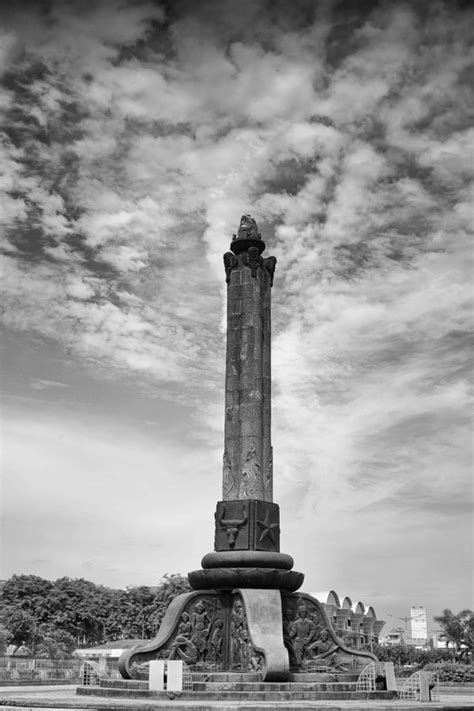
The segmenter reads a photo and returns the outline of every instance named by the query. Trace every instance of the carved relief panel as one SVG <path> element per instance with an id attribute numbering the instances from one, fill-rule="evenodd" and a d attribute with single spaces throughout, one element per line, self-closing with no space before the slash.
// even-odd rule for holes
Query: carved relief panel
<path id="1" fill-rule="evenodd" d="M 215 550 L 221 551 L 228 550 L 248 550 L 250 541 L 249 536 L 249 502 L 240 500 L 233 500 L 231 501 L 218 502 L 215 517 Z"/>
<path id="2" fill-rule="evenodd" d="M 237 494 L 237 488 L 235 480 L 232 473 L 231 463 L 229 455 L 226 449 L 223 455 L 223 496 L 224 500 L 236 498 Z"/>
<path id="3" fill-rule="evenodd" d="M 255 550 L 275 552 L 279 551 L 280 528 L 279 523 L 279 509 L 278 505 L 266 501 L 253 499 L 247 500 L 236 499 L 236 500 L 218 502 L 215 517 L 215 551 L 246 550 Z"/>
<path id="4" fill-rule="evenodd" d="M 244 499 L 248 498 L 251 499 L 263 498 L 263 493 L 261 471 L 258 455 L 254 443 L 246 455 L 242 473 L 242 479 L 239 491 L 239 498 Z"/>
<path id="5" fill-rule="evenodd" d="M 149 675 L 149 662 L 154 659 L 181 660 L 186 663 L 191 670 L 206 672 L 220 671 L 257 672 L 263 668 L 264 656 L 260 651 L 256 650 L 251 640 L 246 613 L 241 596 L 237 593 L 222 592 L 214 594 L 209 593 L 192 597 L 181 611 L 172 631 L 166 642 L 153 648 L 153 642 L 144 642 L 147 651 L 137 651 L 133 656 L 129 671 L 132 679 L 146 679 Z"/>
<path id="6" fill-rule="evenodd" d="M 263 654 L 255 649 L 251 641 L 249 632 L 247 619 L 242 599 L 240 595 L 235 595 L 231 612 L 230 629 L 230 663 L 229 667 L 231 671 L 244 672 L 256 672 L 262 669 L 263 663 Z"/>
<path id="7" fill-rule="evenodd" d="M 349 641 L 338 636 L 332 627 L 324 609 L 318 601 L 303 593 L 288 594 L 282 593 L 283 630 L 284 641 L 289 653 L 290 669 L 301 672 L 330 671 L 344 671 L 358 665 L 363 666 L 377 658 L 371 652 L 355 649 Z"/>
<path id="8" fill-rule="evenodd" d="M 181 614 L 176 629 L 164 648 L 160 649 L 155 658 L 160 659 L 180 659 L 190 666 L 205 671 L 222 670 L 224 666 L 224 642 L 226 614 L 226 608 L 219 596 L 209 596 L 203 595 L 192 601 Z"/>
<path id="9" fill-rule="evenodd" d="M 284 641 L 289 653 L 290 668 L 296 671 L 305 671 L 310 672 L 342 668 L 339 654 L 340 648 L 328 627 L 327 622 L 317 603 L 303 597 L 282 595 L 283 625 Z"/>
<path id="10" fill-rule="evenodd" d="M 274 551 L 279 551 L 280 545 L 279 506 L 266 501 L 256 500 L 255 506 L 254 548 L 255 550 Z"/>

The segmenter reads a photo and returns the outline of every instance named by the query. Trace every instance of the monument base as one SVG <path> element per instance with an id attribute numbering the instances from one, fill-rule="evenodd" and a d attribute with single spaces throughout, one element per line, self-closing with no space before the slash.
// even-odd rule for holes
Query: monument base
<path id="1" fill-rule="evenodd" d="M 189 711 L 190 708 L 208 711 L 211 707 L 216 709 L 244 707 L 248 709 L 290 708 L 294 711 L 305 711 L 309 708 L 315 708 L 315 702 L 323 702 L 324 708 L 328 708 L 324 701 L 340 701 L 338 708 L 354 708 L 354 702 L 360 702 L 355 705 L 358 710 L 368 708 L 367 701 L 385 701 L 383 708 L 387 711 L 397 711 L 397 691 L 358 691 L 356 687 L 357 674 L 345 675 L 344 678 L 296 681 L 291 678 L 289 682 L 263 683 L 252 675 L 208 674 L 204 675 L 192 674 L 192 688 L 181 692 L 149 690 L 147 682 L 108 680 L 101 681 L 100 686 L 87 686 L 77 688 L 77 695 L 88 697 L 83 704 L 90 708 L 93 701 L 94 709 L 113 707 L 117 711 L 130 711 L 131 705 L 129 699 L 133 699 L 135 703 L 139 700 L 163 704 L 163 708 L 172 708 L 176 711 Z M 390 699 L 394 699 L 394 705 L 386 705 Z M 449 706 L 449 711 L 453 711 L 453 707 Z M 346 705 L 345 701 L 352 702 Z"/>
<path id="2" fill-rule="evenodd" d="M 223 590 L 207 589 L 183 594 L 174 599 L 167 610 L 158 634 L 153 640 L 146 641 L 123 653 L 119 660 L 119 669 L 124 679 L 146 679 L 148 662 L 157 659 L 182 659 L 192 673 L 224 673 L 238 674 L 255 673 L 262 682 L 287 682 L 291 673 L 310 675 L 317 673 L 334 674 L 353 672 L 377 658 L 369 652 L 353 649 L 337 637 L 321 604 L 309 595 L 271 589 L 240 588 Z"/>
<path id="3" fill-rule="evenodd" d="M 192 571 L 187 575 L 192 587 L 196 590 L 212 588 L 245 588 L 288 591 L 293 592 L 300 588 L 304 578 L 303 574 L 295 571 L 267 568 L 216 568 Z"/>

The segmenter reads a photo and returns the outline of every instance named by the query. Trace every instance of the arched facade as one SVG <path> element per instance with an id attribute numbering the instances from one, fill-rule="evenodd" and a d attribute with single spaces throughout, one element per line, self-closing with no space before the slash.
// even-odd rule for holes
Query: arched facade
<path id="1" fill-rule="evenodd" d="M 309 593 L 323 605 L 337 635 L 353 648 L 372 650 L 374 645 L 379 643 L 379 636 L 385 624 L 385 620 L 378 620 L 373 606 L 366 607 L 361 601 L 354 603 L 348 595 L 344 596 L 341 604 L 339 595 L 334 590 L 319 592 Z"/>

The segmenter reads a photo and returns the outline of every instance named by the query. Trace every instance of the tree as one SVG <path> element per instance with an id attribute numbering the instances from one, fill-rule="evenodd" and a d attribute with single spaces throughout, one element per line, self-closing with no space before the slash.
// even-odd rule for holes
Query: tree
<path id="1" fill-rule="evenodd" d="M 124 618 L 123 625 L 123 632 L 126 637 L 144 639 L 152 637 L 155 631 L 155 626 L 153 620 L 156 613 L 155 600 L 155 594 L 151 588 L 147 586 L 128 587 L 121 601 L 122 607 L 122 613 Z"/>
<path id="2" fill-rule="evenodd" d="M 156 589 L 144 586 L 132 587 L 127 588 L 125 595 L 121 598 L 120 605 L 124 636 L 129 637 L 152 638 L 156 632 L 171 601 L 177 596 L 191 589 L 186 577 L 179 574 L 165 574 Z"/>
<path id="3" fill-rule="evenodd" d="M 9 642 L 15 646 L 19 646 L 23 643 L 29 647 L 34 649 L 36 638 L 36 622 L 34 616 L 28 612 L 26 612 L 20 608 L 11 607 L 3 612 L 2 617 L 2 623 L 8 632 Z"/>
<path id="4" fill-rule="evenodd" d="M 0 656 L 4 656 L 6 652 L 8 644 L 11 638 L 11 634 L 7 628 L 3 626 L 0 626 Z"/>
<path id="5" fill-rule="evenodd" d="M 45 657 L 53 659 L 65 659 L 70 657 L 73 653 L 76 647 L 76 640 L 66 631 L 57 629 L 47 624 L 42 624 L 39 629 L 39 641 L 36 650 L 36 655 L 40 657 Z"/>
<path id="6" fill-rule="evenodd" d="M 465 609 L 456 614 L 449 609 L 445 609 L 442 615 L 433 618 L 441 626 L 443 634 L 448 642 L 452 642 L 454 651 L 454 656 L 459 657 L 466 655 L 473 650 L 474 642 L 474 613 L 469 609 Z"/>
<path id="7" fill-rule="evenodd" d="M 5 605 L 14 604 L 21 607 L 26 610 L 30 610 L 37 607 L 38 602 L 44 600 L 49 594 L 54 584 L 52 582 L 35 575 L 14 575 L 4 583 L 2 590 L 2 600 Z"/>
<path id="8" fill-rule="evenodd" d="M 15 575 L 4 583 L 1 591 L 0 626 L 3 630 L 2 643 L 4 648 L 7 641 L 17 645 L 24 643 L 35 653 L 60 658 L 71 653 L 78 646 L 90 646 L 127 637 L 153 638 L 169 604 L 178 595 L 191 589 L 186 577 L 175 574 L 164 576 L 157 587 L 136 586 L 123 590 L 111 589 L 83 579 L 60 578 L 53 582 L 31 575 Z"/>
<path id="9" fill-rule="evenodd" d="M 155 628 L 158 629 L 160 625 L 167 608 L 173 599 L 179 595 L 191 590 L 187 577 L 177 574 L 165 574 L 160 582 L 156 592 L 156 611 L 154 619 Z"/>
<path id="10" fill-rule="evenodd" d="M 53 587 L 53 583 L 38 576 L 32 575 L 14 575 L 6 581 L 2 587 L 1 594 L 2 605 L 1 606 L 0 620 L 4 625 L 5 615 L 10 615 L 14 612 L 20 613 L 21 612 L 33 618 L 36 625 L 48 618 L 48 614 L 46 606 L 46 602 L 50 594 Z"/>
<path id="11" fill-rule="evenodd" d="M 49 614 L 48 621 L 57 628 L 67 632 L 76 639 L 76 645 L 89 646 L 106 641 L 104 635 L 104 627 L 110 608 L 110 589 L 95 584 L 84 579 L 72 579 L 66 577 L 56 580 L 47 601 Z"/>

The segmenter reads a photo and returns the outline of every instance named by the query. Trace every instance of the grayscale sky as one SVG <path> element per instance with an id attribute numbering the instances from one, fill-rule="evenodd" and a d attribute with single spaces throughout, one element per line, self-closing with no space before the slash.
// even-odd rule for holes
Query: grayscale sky
<path id="1" fill-rule="evenodd" d="M 473 167 L 469 39 L 473 20 L 468 3 L 220 0 L 72 2 L 1 3 L 0 20 L 1 119 L 4 141 L 1 150 L 3 450 L 2 459 L 2 577 L 29 572 L 51 579 L 66 575 L 112 586 L 156 584 L 164 573 L 193 571 L 213 545 L 213 512 L 222 488 L 225 280 L 222 259 L 243 212 L 255 215 L 270 253 L 278 258 L 273 294 L 273 424 L 275 499 L 281 506 L 282 547 L 306 575 L 305 591 L 330 590 L 373 605 L 379 617 L 408 614 L 410 605 L 424 605 L 431 617 L 447 606 L 456 611 L 472 604 L 470 360 L 472 250 L 469 182 Z"/>

